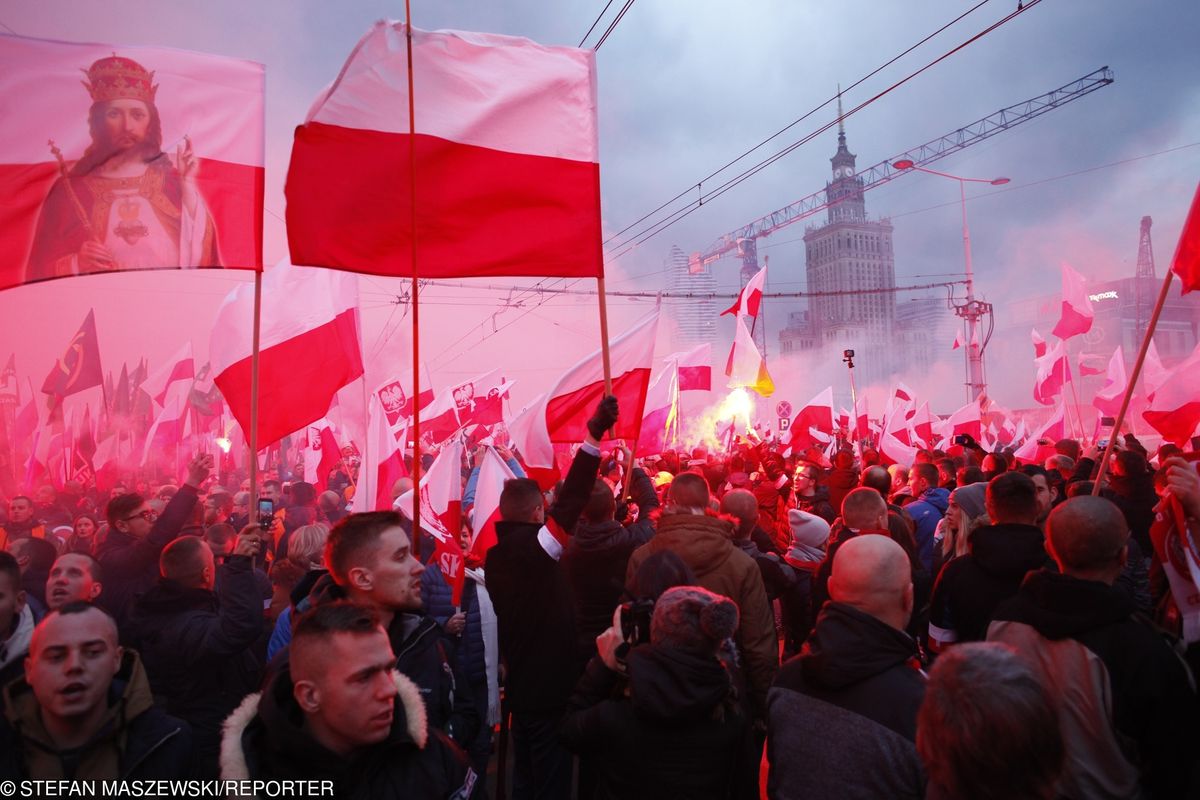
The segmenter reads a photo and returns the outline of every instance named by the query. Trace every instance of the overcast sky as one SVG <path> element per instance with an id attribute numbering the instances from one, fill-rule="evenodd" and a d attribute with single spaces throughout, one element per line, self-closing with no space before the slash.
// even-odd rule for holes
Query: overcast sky
<path id="1" fill-rule="evenodd" d="M 1058 263 L 1065 259 L 1094 281 L 1133 274 L 1139 217 L 1151 214 L 1160 273 L 1165 269 L 1200 171 L 1200 3 L 1163 0 L 1132 3 L 1109 0 L 1047 0 L 847 120 L 848 143 L 863 168 L 1011 104 L 1056 88 L 1107 64 L 1116 72 L 1114 85 L 937 164 L 937 168 L 966 176 L 1012 178 L 1002 191 L 985 187 L 968 203 L 978 292 L 995 303 L 1001 328 L 1006 301 L 1058 292 Z M 602 192 L 605 229 L 616 232 L 831 96 L 975 4 L 966 2 L 743 0 L 638 0 L 598 53 Z M 267 67 L 267 151 L 265 235 L 267 264 L 285 257 L 282 189 L 294 127 L 373 20 L 403 16 L 403 2 L 297 0 L 209 0 L 203 4 L 124 0 L 43 0 L 0 4 L 1 27 L 21 35 L 69 40 L 170 46 L 254 59 Z M 111 275 L 58 281 L 0 292 L 0 350 L 16 350 L 20 372 L 39 382 L 89 307 L 95 306 L 107 369 L 143 355 L 160 362 L 190 336 L 199 355 L 206 353 L 211 320 L 223 295 L 248 272 Z M 425 355 L 437 385 L 500 365 L 518 380 L 517 400 L 530 398 L 597 343 L 594 299 L 558 299 L 534 309 L 502 309 L 505 292 L 430 287 L 422 319 Z M 664 285 L 663 262 L 672 243 L 689 252 L 704 249 L 719 236 L 823 187 L 837 139 L 831 130 L 609 266 L 609 287 L 659 289 Z M 928 275 L 962 271 L 957 187 L 951 181 L 911 174 L 867 195 L 868 213 L 893 218 L 898 283 L 925 283 Z M 577 45 L 602 6 L 602 0 L 494 0 L 433 2 L 413 0 L 415 25 L 524 35 L 547 44 Z M 380 377 L 408 362 L 401 314 L 389 302 L 404 282 L 372 278 L 361 280 L 368 368 Z M 1016 0 L 995 0 L 843 98 L 848 110 L 1013 11 Z M 993 394 L 1008 405 L 1028 406 L 1028 343 L 1014 337 L 994 342 Z M 802 222 L 759 244 L 771 258 L 771 286 L 780 289 L 803 289 Z M 775 363 L 784 394 L 801 403 L 839 373 L 840 366 Z M 947 346 L 946 359 L 921 376 L 945 413 L 961 403 L 961 360 Z M 775 142 L 785 146 L 835 117 L 828 105 Z M 648 304 L 616 300 L 609 306 L 617 329 L 648 309 Z M 769 349 L 778 354 L 777 330 L 791 306 L 768 304 Z M 729 258 L 716 265 L 719 286 L 733 290 L 739 264 Z M 727 338 L 713 345 L 722 362 Z M 670 325 L 659 346 L 667 353 Z"/>

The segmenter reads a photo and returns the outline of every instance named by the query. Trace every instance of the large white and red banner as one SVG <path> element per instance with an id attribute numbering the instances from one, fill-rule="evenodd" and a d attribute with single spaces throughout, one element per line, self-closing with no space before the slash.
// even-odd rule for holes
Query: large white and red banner
<path id="1" fill-rule="evenodd" d="M 0 35 L 0 157 L 0 288 L 68 276 L 120 270 L 222 267 L 261 269 L 264 168 L 264 66 L 254 62 L 166 48 L 61 42 Z"/>
<path id="2" fill-rule="evenodd" d="M 379 22 L 360 40 L 332 85 L 316 99 L 303 125 L 297 127 L 286 187 L 289 243 L 293 262 L 384 275 L 412 275 L 412 210 L 415 184 L 417 268 L 424 277 L 479 276 L 484 275 L 598 277 L 603 275 L 594 50 L 544 46 L 523 38 L 481 33 L 412 30 L 415 136 L 410 134 L 406 29 L 401 22 Z M 410 160 L 410 148 L 415 148 L 415 175 Z"/>

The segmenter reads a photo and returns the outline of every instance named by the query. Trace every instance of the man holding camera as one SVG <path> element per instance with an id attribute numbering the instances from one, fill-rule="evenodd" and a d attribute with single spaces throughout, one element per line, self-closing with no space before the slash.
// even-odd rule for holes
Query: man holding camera
<path id="1" fill-rule="evenodd" d="M 265 659 L 266 634 L 262 599 L 252 562 L 262 552 L 263 536 L 259 524 L 244 527 L 231 554 L 216 568 L 211 548 L 202 538 L 187 536 L 172 541 L 161 553 L 159 582 L 133 602 L 125 633 L 130 645 L 139 651 L 151 680 L 151 688 L 168 713 L 189 723 L 193 730 L 197 761 L 203 775 L 216 774 L 221 724 L 246 696 L 258 688 Z"/>

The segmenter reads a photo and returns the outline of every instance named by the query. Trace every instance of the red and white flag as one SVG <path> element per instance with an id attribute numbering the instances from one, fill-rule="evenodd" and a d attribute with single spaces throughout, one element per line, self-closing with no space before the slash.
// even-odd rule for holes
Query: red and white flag
<path id="1" fill-rule="evenodd" d="M 1180 278 L 1182 285 L 1181 295 L 1200 288 L 1200 185 L 1198 185 L 1182 230 L 1172 264 L 1172 271 Z"/>
<path id="2" fill-rule="evenodd" d="M 1170 371 L 1165 381 L 1156 388 L 1148 409 L 1143 414 L 1143 418 L 1161 434 L 1165 440 L 1182 446 L 1195 433 L 1200 422 L 1200 344 L 1190 356 Z"/>
<path id="3" fill-rule="evenodd" d="M 172 394 L 168 396 L 167 404 L 159 411 L 146 436 L 140 463 L 144 465 L 149 461 L 151 450 L 160 450 L 175 447 L 182 437 L 186 407 L 183 396 Z"/>
<path id="4" fill-rule="evenodd" d="M 790 423 L 787 431 L 781 439 L 783 444 L 791 446 L 794 453 L 809 446 L 815 441 L 812 430 L 831 436 L 834 431 L 832 387 L 828 387 L 816 395 L 795 414 Z M 847 411 L 845 415 L 846 424 L 849 424 L 850 415 Z"/>
<path id="5" fill-rule="evenodd" d="M 554 442 L 575 443 L 583 441 L 587 434 L 586 423 L 604 394 L 604 375 L 601 352 L 597 350 L 580 361 L 559 379 L 554 388 L 537 399 L 508 424 L 509 434 L 528 466 L 548 469 L 554 466 Z M 609 435 L 615 439 L 633 440 L 640 431 L 654 355 L 659 313 L 655 310 L 609 344 L 613 395 L 619 400 L 620 420 Z"/>
<path id="6" fill-rule="evenodd" d="M 1054 404 L 1068 382 L 1072 381 L 1069 359 L 1064 342 L 1059 341 L 1043 356 L 1035 360 L 1036 373 L 1033 394 L 1035 401 L 1044 405 Z"/>
<path id="7" fill-rule="evenodd" d="M 157 408 L 163 408 L 167 403 L 169 395 L 179 395 L 186 400 L 191 388 L 195 372 L 192 344 L 189 340 L 157 370 L 144 381 L 140 388 L 152 398 Z"/>
<path id="8" fill-rule="evenodd" d="M 1171 372 L 1165 368 L 1158 353 L 1155 341 L 1151 338 L 1145 358 L 1141 377 L 1142 395 L 1148 400 L 1153 398 L 1157 390 L 1170 376 Z"/>
<path id="9" fill-rule="evenodd" d="M 1105 370 L 1105 361 L 1100 354 L 1080 352 L 1077 357 L 1077 364 L 1080 377 L 1104 374 Z"/>
<path id="10" fill-rule="evenodd" d="M 1063 341 L 1074 336 L 1087 333 L 1091 328 L 1095 316 L 1087 291 L 1084 277 L 1064 262 L 1061 266 L 1062 274 L 1062 301 L 1060 319 L 1051 333 Z"/>
<path id="11" fill-rule="evenodd" d="M 0 35 L 0 107 L 21 112 L 0 115 L 0 235 L 0 288 L 36 281 L 111 270 L 214 267 L 261 268 L 264 167 L 264 66 L 253 62 L 167 48 L 60 42 Z"/>
<path id="12" fill-rule="evenodd" d="M 487 447 L 482 462 L 478 464 L 479 472 L 476 482 L 475 500 L 471 515 L 473 536 L 467 559 L 469 565 L 475 565 L 484 563 L 487 551 L 498 542 L 495 527 L 500 518 L 499 509 L 499 501 L 505 482 L 515 477 L 511 469 L 492 447 Z"/>
<path id="13" fill-rule="evenodd" d="M 1047 458 L 1055 453 L 1054 443 L 1066 437 L 1065 404 L 1059 404 L 1054 411 L 1049 419 L 1020 446 L 1015 452 L 1016 457 L 1027 463 L 1042 464 Z"/>
<path id="14" fill-rule="evenodd" d="M 414 411 L 410 389 L 405 388 L 410 384 L 397 377 L 386 382 L 377 389 L 373 396 L 377 397 L 380 403 L 388 425 L 399 437 L 401 430 L 406 430 Z M 424 416 L 428 406 L 435 400 L 435 394 L 431 387 L 423 387 L 420 392 L 419 408 Z"/>
<path id="15" fill-rule="evenodd" d="M 924 402 L 909 421 L 911 426 L 913 440 L 925 447 L 932 445 L 934 420 L 930 411 L 928 402 Z"/>
<path id="16" fill-rule="evenodd" d="M 678 357 L 678 391 L 712 391 L 712 370 L 711 366 L 712 354 L 711 343 L 706 342 L 683 354 Z"/>
<path id="17" fill-rule="evenodd" d="M 387 420 L 386 414 L 378 397 L 372 396 L 368 402 L 366 446 L 363 453 L 352 509 L 355 513 L 393 508 L 392 489 L 398 479 L 409 476 L 409 472 L 404 458 L 403 435 L 398 439 Z M 411 499 L 405 513 L 411 517 Z"/>
<path id="18" fill-rule="evenodd" d="M 326 415 L 336 391 L 364 374 L 359 336 L 357 279 L 353 275 L 280 263 L 263 274 L 259 368 L 259 444 L 260 449 Z M 210 360 L 215 381 L 231 411 L 249 440 L 250 429 L 253 299 L 253 284 L 239 285 L 218 309 L 210 342 Z"/>
<path id="19" fill-rule="evenodd" d="M 333 84 L 317 98 L 296 134 L 286 186 L 288 237 L 293 262 L 384 275 L 413 275 L 411 215 L 415 185 L 418 267 L 422 277 L 503 276 L 599 277 L 603 275 L 594 50 L 544 46 L 520 37 L 453 31 L 411 31 L 416 135 L 410 136 L 405 24 L 379 21 L 357 44 Z M 415 148 L 416 174 L 410 173 L 410 148 Z"/>
<path id="20" fill-rule="evenodd" d="M 1128 382 L 1122 349 L 1119 345 L 1110 358 L 1107 368 L 1106 381 L 1102 388 L 1096 392 L 1093 398 L 1092 405 L 1104 415 L 1115 418 L 1119 412 Z"/>
<path id="21" fill-rule="evenodd" d="M 1047 344 L 1045 340 L 1036 329 L 1031 329 L 1031 338 L 1035 352 L 1035 358 L 1040 358 L 1046 354 L 1047 350 Z"/>
<path id="22" fill-rule="evenodd" d="M 454 441 L 443 448 L 426 473 L 421 476 L 419 488 L 420 500 L 420 529 L 434 539 L 436 544 L 432 559 L 438 566 L 452 590 L 452 604 L 460 606 L 465 576 L 465 558 L 459 538 L 462 527 L 462 468 L 463 448 L 460 442 Z M 400 510 L 405 514 L 411 511 L 410 503 L 406 508 L 402 505 Z"/>
<path id="23" fill-rule="evenodd" d="M 915 462 L 917 449 L 900 437 L 907 438 L 907 431 L 903 414 L 893 413 L 886 417 L 879 441 L 879 452 L 890 461 L 910 468 Z"/>
<path id="24" fill-rule="evenodd" d="M 964 346 L 965 342 L 963 337 L 963 333 L 960 328 L 956 333 L 955 338 L 952 344 L 952 350 L 956 350 Z"/>
<path id="25" fill-rule="evenodd" d="M 981 437 L 982 426 L 980 404 L 974 401 L 965 405 L 954 412 L 944 421 L 940 425 L 940 432 L 946 444 L 950 443 L 955 435 L 968 434 L 977 440 Z"/>
<path id="26" fill-rule="evenodd" d="M 492 425 L 502 422 L 503 402 L 515 382 L 504 380 L 499 369 L 444 389 L 429 406 L 421 412 L 421 427 L 422 439 L 428 431 L 434 443 L 441 443 L 468 425 Z"/>
<path id="27" fill-rule="evenodd" d="M 678 420 L 678 405 L 679 395 L 677 370 L 669 366 L 661 372 L 649 387 L 640 432 L 637 439 L 636 457 L 644 457 L 663 453 L 670 445 L 673 431 L 677 430 Z"/>
<path id="28" fill-rule="evenodd" d="M 761 306 L 767 268 L 765 265 L 753 276 L 741 290 L 737 299 L 732 306 L 720 313 L 721 315 L 734 314 L 739 317 L 746 316 L 757 318 Z"/>
<path id="29" fill-rule="evenodd" d="M 741 316 L 737 316 L 735 324 L 735 337 L 726 366 L 725 373 L 729 380 L 727 385 L 731 388 L 749 388 L 765 398 L 774 393 L 774 383 L 767 369 L 766 364 Z"/>

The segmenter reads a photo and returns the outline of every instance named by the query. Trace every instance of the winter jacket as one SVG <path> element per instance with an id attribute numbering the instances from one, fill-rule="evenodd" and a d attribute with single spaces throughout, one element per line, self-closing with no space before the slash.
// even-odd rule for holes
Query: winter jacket
<path id="1" fill-rule="evenodd" d="M 1151 552 L 1152 545 L 1148 531 L 1155 520 L 1154 508 L 1160 501 L 1154 487 L 1153 476 L 1150 472 L 1139 475 L 1109 476 L 1109 487 L 1101 494 L 1116 504 L 1124 516 L 1130 528 L 1132 537 L 1136 540 L 1143 553 Z"/>
<path id="2" fill-rule="evenodd" d="M 796 493 L 795 498 L 795 507 L 800 510 L 820 516 L 831 525 L 838 516 L 838 510 L 830 503 L 830 490 L 828 486 L 821 485 L 816 487 L 814 495 L 807 496 Z"/>
<path id="3" fill-rule="evenodd" d="M 1003 523 L 979 528 L 972 533 L 969 553 L 947 563 L 935 583 L 930 607 L 929 637 L 939 645 L 970 641 L 980 641 L 986 638 L 989 622 L 1000 603 L 1016 594 L 1027 573 L 1041 568 L 1049 563 L 1041 530 L 1031 525 Z"/>
<path id="4" fill-rule="evenodd" d="M 57 749 L 41 720 L 40 708 L 32 689 L 23 677 L 4 688 L 4 719 L 0 723 L 0 776 L 6 779 L 137 780 L 187 778 L 192 771 L 192 736 L 187 724 L 164 713 L 155 707 L 146 674 L 135 652 L 126 650 L 108 693 L 108 707 L 98 732 L 83 746 L 64 753 Z"/>
<path id="5" fill-rule="evenodd" d="M 655 530 L 650 514 L 659 504 L 649 478 L 641 468 L 632 470 L 631 499 L 639 505 L 639 520 L 629 526 L 622 526 L 614 520 L 592 523 L 580 522 L 564 553 L 562 562 L 572 590 L 579 648 L 579 652 L 589 657 L 595 654 L 595 637 L 611 625 L 614 609 L 624 599 L 625 577 L 629 557 L 635 549 L 651 539 Z"/>
<path id="6" fill-rule="evenodd" d="M 28 653 L 33 632 L 36 624 L 32 608 L 27 603 L 15 617 L 11 631 L 5 632 L 6 638 L 0 642 L 0 689 L 17 678 L 24 676 L 24 661 Z"/>
<path id="7" fill-rule="evenodd" d="M 477 587 L 474 581 L 465 577 L 460 609 L 465 613 L 465 626 L 461 635 L 455 637 L 446 633 L 446 640 L 452 644 L 451 649 L 455 654 L 455 663 L 458 670 L 471 684 L 486 683 L 486 668 L 480 608 L 477 597 Z M 421 576 L 422 596 L 425 612 L 443 627 L 455 611 L 452 588 L 446 581 L 436 562 L 431 560 Z"/>
<path id="8" fill-rule="evenodd" d="M 290 642 L 293 624 L 297 615 L 308 609 L 309 605 L 309 595 L 317 581 L 322 577 L 328 574 L 328 570 L 316 569 L 307 572 L 293 589 L 290 595 L 291 604 L 280 613 L 270 637 L 267 649 L 267 658 L 270 662 L 282 650 L 286 649 Z"/>
<path id="9" fill-rule="evenodd" d="M 921 563 L 926 572 L 930 572 L 932 568 L 934 537 L 937 525 L 944 515 L 948 507 L 949 492 L 941 488 L 929 488 L 920 497 L 903 507 L 913 519 L 918 555 Z"/>
<path id="10" fill-rule="evenodd" d="M 1068 757 L 1058 787 L 1059 795 L 1084 798 L 1134 797 L 1167 798 L 1196 797 L 1200 787 L 1196 780 L 1198 738 L 1195 725 L 1199 708 L 1189 671 L 1168 639 L 1134 610 L 1134 604 L 1125 593 L 1104 583 L 1062 575 L 1047 569 L 1029 574 L 1016 596 L 999 606 L 988 632 L 988 640 L 1008 643 L 1033 666 L 1052 696 L 1060 700 L 1059 718 Z"/>
<path id="11" fill-rule="evenodd" d="M 924 775 L 915 749 L 916 715 L 924 694 L 925 677 L 916 665 L 917 645 L 910 636 L 851 606 L 832 602 L 825 605 L 802 652 L 783 666 L 770 692 L 768 716 L 768 796 L 782 800 L 921 798 L 924 790 Z"/>
<path id="12" fill-rule="evenodd" d="M 225 722 L 221 747 L 220 777 L 225 780 L 326 780 L 334 782 L 333 796 L 342 799 L 396 800 L 412 798 L 466 798 L 474 780 L 459 749 L 439 731 L 429 728 L 418 688 L 400 673 L 391 673 L 397 689 L 392 727 L 386 740 L 345 757 L 334 754 L 314 740 L 304 726 L 304 715 L 293 697 L 290 673 L 285 669 L 272 679 L 263 693 L 249 695 Z"/>
<path id="13" fill-rule="evenodd" d="M 496 524 L 497 542 L 486 554 L 487 587 L 497 616 L 500 654 L 507 666 L 506 699 L 513 713 L 558 714 L 563 711 L 585 662 L 579 652 L 574 611 L 568 577 L 559 559 L 595 484 L 601 458 L 595 448 L 585 444 L 576 454 L 555 502 L 546 512 L 546 524 L 502 520 Z"/>
<path id="14" fill-rule="evenodd" d="M 124 620 L 133 597 L 151 588 L 159 577 L 159 556 L 168 543 L 178 536 L 184 525 L 188 522 L 197 501 L 197 489 L 189 484 L 183 484 L 169 502 L 145 538 L 138 539 L 127 533 L 111 528 L 96 554 L 104 575 L 103 591 L 97 603 L 108 610 L 121 624 Z"/>
<path id="15" fill-rule="evenodd" d="M 743 658 L 753 714 L 758 718 L 765 714 L 767 692 L 778 668 L 778 652 L 774 618 L 759 569 L 754 560 L 732 542 L 733 527 L 730 522 L 713 516 L 676 513 L 660 516 L 656 536 L 631 554 L 626 574 L 626 584 L 631 585 L 639 567 L 646 558 L 663 550 L 670 550 L 680 557 L 693 571 L 699 586 L 731 598 L 739 607 L 740 619 L 735 638 Z"/>
<path id="16" fill-rule="evenodd" d="M 189 588 L 166 578 L 133 601 L 123 638 L 141 654 L 154 695 L 168 713 L 187 722 L 192 729 L 200 767 L 215 769 L 220 738 L 220 724 L 247 694 L 259 686 L 264 664 L 267 635 L 260 598 L 249 556 L 232 556 L 219 568 L 221 580 L 218 593 L 204 588 Z"/>
<path id="17" fill-rule="evenodd" d="M 829 492 L 829 502 L 836 514 L 840 516 L 842 502 L 847 494 L 859 485 L 859 473 L 853 469 L 847 468 L 834 468 L 828 476 L 827 481 Z"/>
<path id="18" fill-rule="evenodd" d="M 25 523 L 9 522 L 0 527 L 0 550 L 8 550 L 11 543 L 23 538 L 46 539 L 49 533 L 49 528 L 35 519 L 32 519 Z M 50 541 L 54 541 L 53 536 Z"/>
<path id="19" fill-rule="evenodd" d="M 646 643 L 630 650 L 627 658 L 628 692 L 617 692 L 619 677 L 595 657 L 573 693 L 563 727 L 563 740 L 569 749 L 592 759 L 596 773 L 595 799 L 711 798 L 717 800 L 731 796 L 748 722 L 735 702 L 729 673 L 715 656 L 706 657 Z"/>

